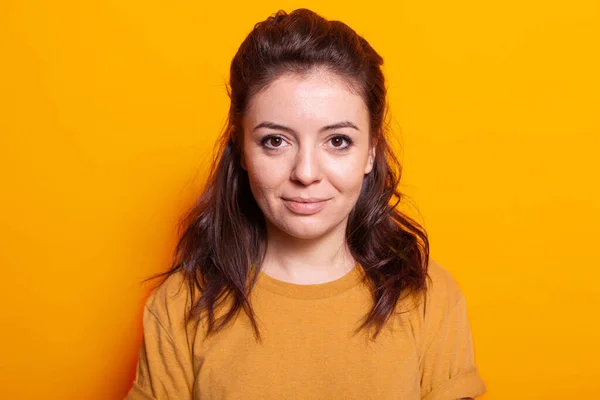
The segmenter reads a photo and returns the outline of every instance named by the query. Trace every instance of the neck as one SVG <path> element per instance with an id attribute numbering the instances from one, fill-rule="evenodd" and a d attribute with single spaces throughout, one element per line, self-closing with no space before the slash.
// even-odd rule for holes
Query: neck
<path id="1" fill-rule="evenodd" d="M 328 282 L 342 277 L 352 269 L 356 263 L 347 246 L 345 235 L 346 222 L 339 225 L 334 229 L 320 237 L 311 239 L 302 239 L 291 236 L 271 225 L 267 225 L 267 251 L 261 267 L 262 271 L 272 277 L 284 281 L 300 284 L 314 284 Z"/>

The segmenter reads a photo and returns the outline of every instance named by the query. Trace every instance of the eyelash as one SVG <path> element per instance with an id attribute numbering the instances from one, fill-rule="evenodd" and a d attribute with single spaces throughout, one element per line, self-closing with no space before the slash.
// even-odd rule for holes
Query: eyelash
<path id="1" fill-rule="evenodd" d="M 334 139 L 340 138 L 348 144 L 344 147 L 339 147 L 339 148 L 334 146 L 333 148 L 338 151 L 346 151 L 354 144 L 351 138 L 345 135 L 335 135 L 329 139 L 330 141 Z M 262 138 L 260 142 L 263 147 L 269 150 L 277 150 L 281 147 L 270 147 L 266 145 L 269 140 L 274 138 L 278 138 L 284 141 L 283 137 L 276 135 L 269 135 Z"/>

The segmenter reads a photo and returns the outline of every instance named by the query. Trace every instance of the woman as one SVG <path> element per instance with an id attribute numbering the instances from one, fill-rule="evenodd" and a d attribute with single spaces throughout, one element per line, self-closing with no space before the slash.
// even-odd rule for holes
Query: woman
<path id="1" fill-rule="evenodd" d="M 300 9 L 288 14 L 282 11 L 255 26 L 240 47 L 230 66 L 230 107 L 228 123 L 221 138 L 218 156 L 204 191 L 188 217 L 170 270 L 160 275 L 165 278 L 147 300 L 143 318 L 144 333 L 135 380 L 128 399 L 444 399 L 475 398 L 486 391 L 476 367 L 464 296 L 450 274 L 429 258 L 428 239 L 422 227 L 395 208 L 401 197 L 397 189 L 401 170 L 385 139 L 386 91 L 381 67 L 383 60 L 368 43 L 344 23 L 326 20 L 309 10 Z"/>

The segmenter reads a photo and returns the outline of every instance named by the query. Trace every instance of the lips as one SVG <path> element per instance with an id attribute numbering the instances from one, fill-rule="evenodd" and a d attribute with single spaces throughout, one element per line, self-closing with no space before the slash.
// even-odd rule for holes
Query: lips
<path id="1" fill-rule="evenodd" d="M 293 197 L 288 198 L 282 198 L 284 203 L 288 209 L 294 213 L 304 215 L 309 215 L 314 214 L 323 209 L 329 200 L 330 199 L 309 198 Z"/>

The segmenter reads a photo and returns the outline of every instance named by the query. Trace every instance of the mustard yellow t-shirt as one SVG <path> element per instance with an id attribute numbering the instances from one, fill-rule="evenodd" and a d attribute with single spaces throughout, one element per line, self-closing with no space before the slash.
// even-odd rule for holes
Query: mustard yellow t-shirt
<path id="1" fill-rule="evenodd" d="M 236 320 L 224 330 L 205 340 L 201 324 L 196 330 L 192 324 L 185 328 L 183 322 L 184 313 L 190 307 L 186 284 L 182 284 L 182 274 L 176 274 L 152 292 L 146 303 L 143 316 L 144 332 L 135 379 L 126 399 L 311 399 L 357 399 L 448 400 L 482 395 L 486 390 L 474 361 L 474 352 L 464 295 L 450 273 L 432 260 L 429 269 L 432 282 L 425 296 L 413 296 L 413 306 L 408 298 L 398 306 L 411 310 L 392 320 L 374 341 L 369 341 L 367 330 L 353 337 L 352 333 L 372 304 L 369 287 L 361 281 L 363 271 L 359 264 L 342 278 L 322 284 L 300 285 L 277 280 L 261 272 L 251 298 L 264 342 L 257 343 L 247 316 L 242 310 Z"/>

